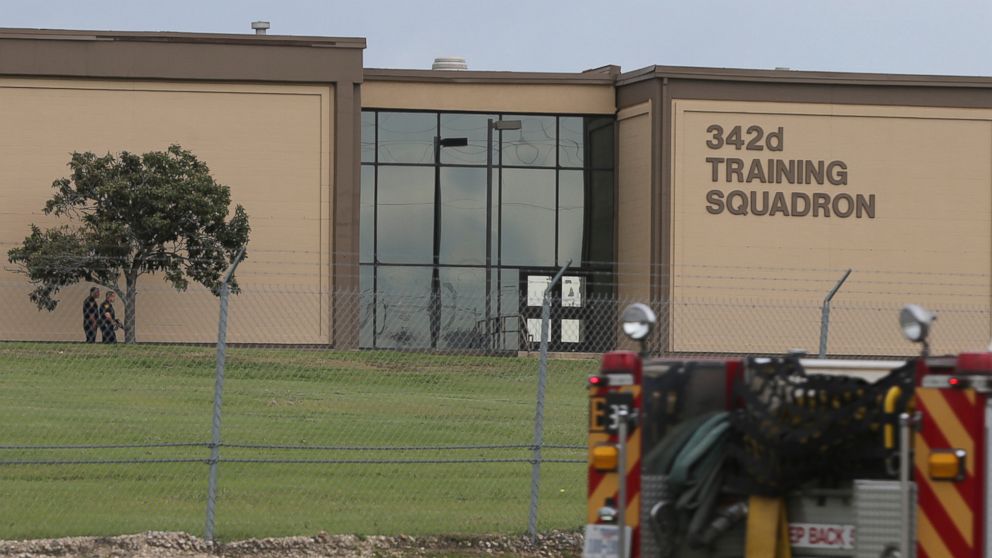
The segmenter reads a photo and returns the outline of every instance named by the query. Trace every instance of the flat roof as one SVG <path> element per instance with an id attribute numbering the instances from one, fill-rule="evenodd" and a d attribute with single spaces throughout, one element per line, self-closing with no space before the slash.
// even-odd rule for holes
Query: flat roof
<path id="1" fill-rule="evenodd" d="M 619 68 L 613 65 L 577 73 L 538 72 L 481 71 L 475 70 L 439 70 L 364 68 L 365 81 L 386 81 L 451 83 L 558 84 L 613 85 L 619 72 Z"/>
<path id="2" fill-rule="evenodd" d="M 367 42 L 362 38 L 310 37 L 276 35 L 98 31 L 0 28 L 0 76 L 75 78 L 220 81 L 327 83 L 362 83 L 362 54 Z"/>
<path id="3" fill-rule="evenodd" d="M 988 77 L 866 73 L 807 71 L 784 69 L 768 70 L 654 65 L 620 74 L 616 81 L 617 86 L 627 85 L 647 80 L 668 78 L 679 79 L 722 81 L 768 82 L 779 83 L 804 83 L 822 85 L 836 84 L 843 85 L 908 86 L 943 87 L 963 87 L 986 88 L 992 87 L 992 78 Z"/>
<path id="4" fill-rule="evenodd" d="M 609 65 L 580 72 L 535 72 L 364 68 L 363 78 L 372 81 L 396 81 L 445 83 L 540 84 L 627 85 L 654 79 L 670 79 L 739 82 L 889 86 L 965 88 L 992 88 L 992 77 L 836 72 L 781 69 L 749 69 L 654 65 L 622 73 L 619 66 Z M 200 46 L 215 45 L 358 50 L 366 48 L 367 40 L 361 37 L 334 37 L 257 34 L 208 33 L 45 29 L 19 28 L 0 28 L 0 41 L 50 41 L 60 43 L 78 41 L 100 44 L 129 43 Z M 35 73 L 22 62 L 8 65 L 17 67 L 17 71 L 0 72 L 31 75 Z M 149 72 L 129 72 L 133 78 L 138 74 L 154 78 Z M 312 69 L 305 76 L 324 74 L 320 70 Z M 83 72 L 72 71 L 65 75 L 78 75 Z M 362 77 L 356 77 L 353 81 L 361 81 Z"/>
<path id="5" fill-rule="evenodd" d="M 330 37 L 275 35 L 271 34 L 259 35 L 253 33 L 237 34 L 194 33 L 176 32 L 137 32 L 14 28 L 0 28 L 0 39 L 56 40 L 61 41 L 114 41 L 213 44 L 251 44 L 273 46 L 360 48 L 366 48 L 366 39 L 359 37 Z"/>

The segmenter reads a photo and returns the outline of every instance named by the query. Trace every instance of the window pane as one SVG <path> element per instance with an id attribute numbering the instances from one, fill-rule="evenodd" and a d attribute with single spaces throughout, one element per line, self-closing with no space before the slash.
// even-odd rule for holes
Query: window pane
<path id="1" fill-rule="evenodd" d="M 520 308 L 519 279 L 519 271 L 514 269 L 505 269 L 500 271 L 498 310 L 501 324 L 496 346 L 504 349 L 515 350 L 521 348 L 519 341 L 525 333 L 525 325 L 519 316 Z"/>
<path id="2" fill-rule="evenodd" d="M 434 162 L 434 139 L 437 134 L 437 117 L 435 113 L 400 113 L 380 112 L 378 118 L 378 155 L 380 163 L 425 163 L 429 164 Z"/>
<path id="3" fill-rule="evenodd" d="M 555 170 L 521 169 L 503 169 L 501 232 L 501 264 L 518 266 L 553 266 L 555 247 Z"/>
<path id="4" fill-rule="evenodd" d="M 517 166 L 538 166 L 553 167 L 556 163 L 556 126 L 555 117 L 538 116 L 508 116 L 503 116 L 503 120 L 519 120 L 523 123 L 521 130 L 512 130 L 502 131 L 502 165 Z"/>
<path id="5" fill-rule="evenodd" d="M 434 167 L 405 167 L 379 166 L 378 173 L 377 261 L 392 263 L 433 263 L 433 237 Z"/>
<path id="6" fill-rule="evenodd" d="M 428 348 L 430 344 L 430 310 L 432 269 L 427 267 L 400 267 L 378 266 L 377 273 L 376 348 Z"/>
<path id="7" fill-rule="evenodd" d="M 374 262 L 374 239 L 375 223 L 374 219 L 375 199 L 375 185 L 374 181 L 375 175 L 375 167 L 370 165 L 363 165 L 361 169 L 360 232 L 360 262 Z"/>
<path id="8" fill-rule="evenodd" d="M 614 169 L 614 120 L 610 118 L 603 118 L 586 118 L 586 126 L 590 155 L 590 164 L 592 168 L 603 169 Z"/>
<path id="9" fill-rule="evenodd" d="M 478 168 L 464 168 L 450 167 L 441 169 L 440 174 L 441 200 L 441 215 L 440 262 L 450 264 L 485 264 L 486 194 L 486 170 Z"/>
<path id="10" fill-rule="evenodd" d="M 584 177 L 583 171 L 559 171 L 558 228 L 558 265 L 564 265 L 571 258 L 573 268 L 582 265 L 582 250 L 584 243 L 584 233 L 588 232 L 584 227 L 585 198 Z"/>
<path id="11" fill-rule="evenodd" d="M 359 317 L 360 321 L 359 342 L 360 348 L 370 348 L 374 346 L 374 339 L 373 335 L 374 327 L 374 308 L 375 300 L 374 295 L 373 272 L 373 267 L 368 265 L 362 265 L 360 269 Z"/>
<path id="12" fill-rule="evenodd" d="M 485 323 L 483 322 L 485 314 L 485 269 L 443 268 L 439 270 L 441 306 L 440 317 L 440 337 L 438 343 L 439 348 L 483 348 L 485 344 Z"/>
<path id="13" fill-rule="evenodd" d="M 584 118 L 580 117 L 559 117 L 559 165 L 565 167 L 582 167 L 584 162 L 584 137 L 583 130 Z"/>
<path id="14" fill-rule="evenodd" d="M 498 119 L 493 115 L 465 114 L 441 114 L 441 138 L 468 138 L 468 145 L 463 147 L 446 147 L 441 150 L 440 159 L 442 164 L 486 165 L 487 123 L 488 119 Z"/>
<path id="15" fill-rule="evenodd" d="M 590 171 L 591 185 L 588 195 L 588 201 L 586 213 L 588 221 L 585 225 L 584 233 L 586 240 L 583 250 L 583 256 L 584 264 L 601 265 L 610 265 L 614 258 L 614 171 Z"/>
<path id="16" fill-rule="evenodd" d="M 361 115 L 361 162 L 375 162 L 375 113 L 370 111 L 363 111 Z"/>
<path id="17" fill-rule="evenodd" d="M 500 237 L 499 233 L 500 221 L 499 217 L 500 199 L 500 178 L 501 174 L 498 169 L 494 169 L 493 172 L 492 184 L 493 184 L 491 201 L 492 207 L 492 228 L 491 243 L 492 265 L 498 265 L 497 259 L 499 251 L 499 241 Z"/>

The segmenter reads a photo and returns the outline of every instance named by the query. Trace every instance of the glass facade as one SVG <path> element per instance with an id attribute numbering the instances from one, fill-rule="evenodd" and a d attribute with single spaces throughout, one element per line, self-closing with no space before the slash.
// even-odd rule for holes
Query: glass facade
<path id="1" fill-rule="evenodd" d="M 361 346 L 369 348 L 419 348 L 516 350 L 528 341 L 526 324 L 528 320 L 527 282 L 552 274 L 570 260 L 569 276 L 584 278 L 585 299 L 612 295 L 612 284 L 593 280 L 612 276 L 614 255 L 614 118 L 606 117 L 367 110 L 362 113 L 361 231 L 360 248 L 362 299 Z M 561 350 L 581 350 L 581 314 L 561 320 Z"/>

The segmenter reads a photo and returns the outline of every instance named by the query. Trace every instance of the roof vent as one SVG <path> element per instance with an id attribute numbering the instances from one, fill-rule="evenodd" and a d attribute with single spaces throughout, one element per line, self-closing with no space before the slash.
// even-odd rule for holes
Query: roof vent
<path id="1" fill-rule="evenodd" d="M 465 59 L 461 57 L 437 57 L 432 64 L 432 70 L 459 70 L 463 71 L 468 69 L 468 67 Z"/>
<path id="2" fill-rule="evenodd" d="M 266 21 L 253 21 L 251 24 L 251 28 L 255 30 L 255 35 L 266 35 L 267 31 L 270 27 L 270 22 Z"/>

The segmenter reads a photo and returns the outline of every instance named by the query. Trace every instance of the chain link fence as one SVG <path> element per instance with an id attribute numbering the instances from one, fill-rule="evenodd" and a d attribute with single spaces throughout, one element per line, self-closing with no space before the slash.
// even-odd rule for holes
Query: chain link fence
<path id="1" fill-rule="evenodd" d="M 220 540 L 313 533 L 405 534 L 518 533 L 529 528 L 533 463 L 540 454 L 537 530 L 576 529 L 585 522 L 587 376 L 596 371 L 600 351 L 631 347 L 618 332 L 618 317 L 627 303 L 632 280 L 592 286 L 566 271 L 549 295 L 549 344 L 542 435 L 535 432 L 540 360 L 541 303 L 548 281 L 519 278 L 493 290 L 499 301 L 471 295 L 445 296 L 445 289 L 399 289 L 357 273 L 358 290 L 329 296 L 327 288 L 245 279 L 229 303 L 220 422 L 213 415 L 218 364 L 219 299 L 214 293 L 198 287 L 179 294 L 151 277 L 138 285 L 134 344 L 85 342 L 83 307 L 90 285 L 66 288 L 55 311 L 38 311 L 27 299 L 28 285 L 18 278 L 0 281 L 0 299 L 7 310 L 0 336 L 0 539 L 114 534 L 153 530 L 205 531 L 211 464 L 216 465 L 214 536 Z M 757 297 L 698 294 L 649 303 L 659 315 L 658 334 L 650 342 L 652 351 L 687 357 L 778 353 L 798 347 L 815 354 L 821 335 L 822 293 L 818 286 L 809 293 Z M 844 301 L 842 289 L 831 307 L 828 356 L 909 357 L 918 349 L 902 339 L 897 326 L 898 304 L 866 300 Z M 988 344 L 992 317 L 986 300 L 933 307 L 938 316 L 932 343 L 935 354 L 980 349 Z M 215 426 L 220 430 L 220 446 L 211 444 Z"/>

